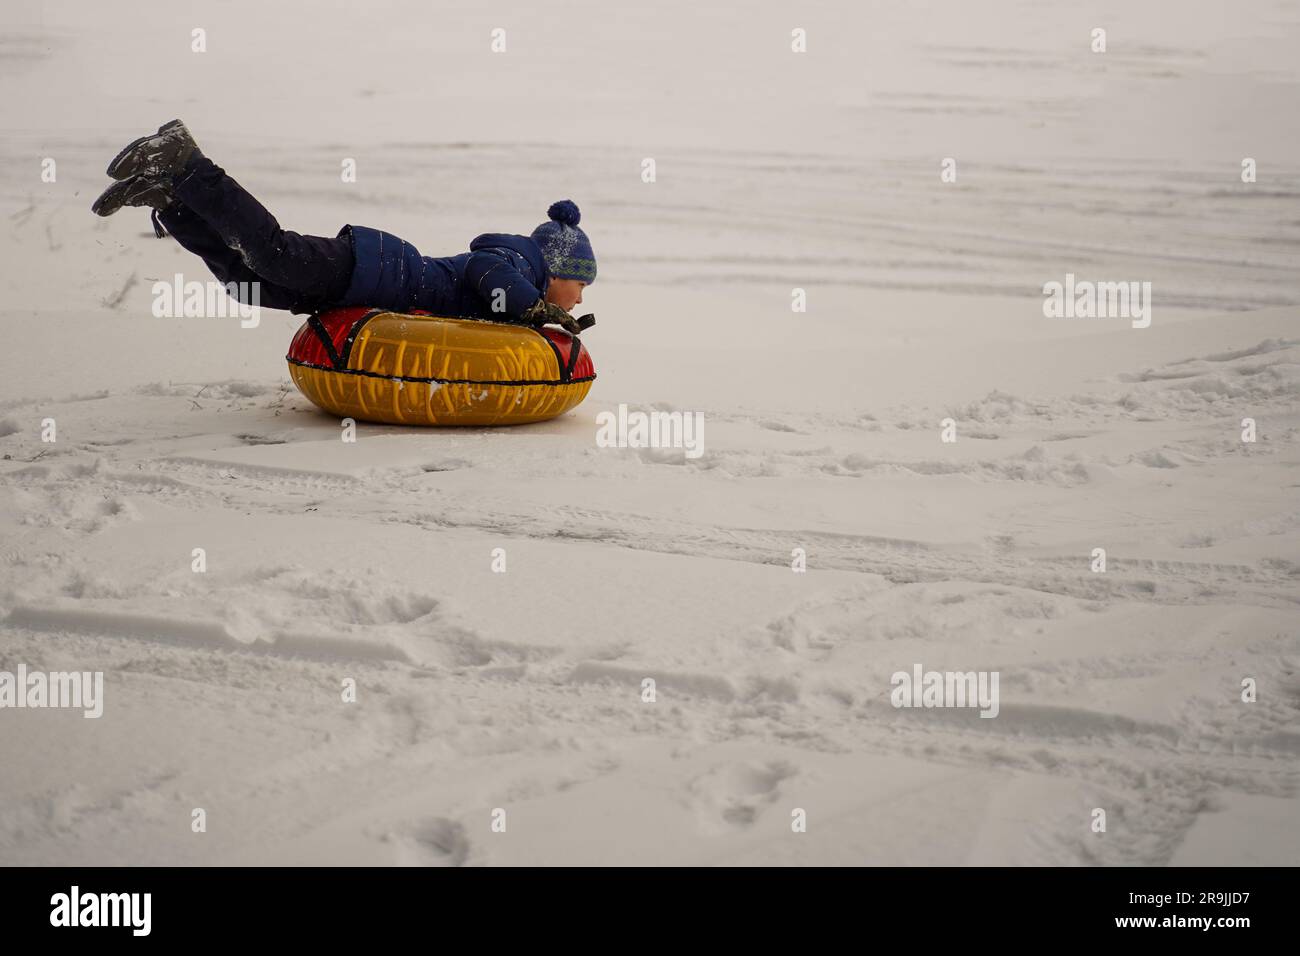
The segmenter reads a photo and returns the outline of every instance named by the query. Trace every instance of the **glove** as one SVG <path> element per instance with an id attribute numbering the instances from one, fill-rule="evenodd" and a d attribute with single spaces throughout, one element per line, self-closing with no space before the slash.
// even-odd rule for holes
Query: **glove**
<path id="1" fill-rule="evenodd" d="M 594 315 L 586 315 L 579 319 L 575 319 L 565 310 L 556 305 L 540 299 L 521 314 L 521 319 L 531 325 L 538 327 L 547 324 L 556 324 L 561 326 L 571 333 L 575 335 L 594 324 Z"/>

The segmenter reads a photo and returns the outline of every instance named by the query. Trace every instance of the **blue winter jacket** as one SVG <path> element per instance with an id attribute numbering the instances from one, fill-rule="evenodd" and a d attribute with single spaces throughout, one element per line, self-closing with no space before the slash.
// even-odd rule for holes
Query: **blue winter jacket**
<path id="1" fill-rule="evenodd" d="M 528 236 L 494 233 L 482 234 L 472 241 L 469 252 L 442 258 L 423 257 L 415 246 L 395 235 L 368 227 L 347 225 L 337 235 L 350 235 L 355 261 L 350 286 L 337 306 L 367 306 L 401 312 L 420 310 L 443 316 L 505 320 L 519 320 L 521 313 L 543 296 L 550 278 L 539 245 Z M 501 311 L 492 310 L 496 289 L 502 290 Z"/>

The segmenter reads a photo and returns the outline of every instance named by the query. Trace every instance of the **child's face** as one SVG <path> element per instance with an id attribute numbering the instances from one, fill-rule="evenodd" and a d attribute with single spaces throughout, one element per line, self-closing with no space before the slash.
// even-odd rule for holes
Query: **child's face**
<path id="1" fill-rule="evenodd" d="M 571 311 L 575 306 L 582 303 L 582 292 L 587 283 L 579 280 L 552 278 L 548 284 L 545 298 L 547 302 L 554 304 L 567 311 Z"/>

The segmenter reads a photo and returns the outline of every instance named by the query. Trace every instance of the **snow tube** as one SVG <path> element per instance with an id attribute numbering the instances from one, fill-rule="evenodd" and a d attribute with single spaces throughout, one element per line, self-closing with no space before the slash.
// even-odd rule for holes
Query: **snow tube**
<path id="1" fill-rule="evenodd" d="M 577 337 L 552 326 L 537 329 L 524 325 L 357 308 L 343 308 L 312 315 L 295 334 L 286 357 L 294 384 L 313 404 L 339 417 L 394 424 L 483 426 L 537 422 L 558 416 L 579 404 L 587 395 L 596 376 L 591 358 Z"/>

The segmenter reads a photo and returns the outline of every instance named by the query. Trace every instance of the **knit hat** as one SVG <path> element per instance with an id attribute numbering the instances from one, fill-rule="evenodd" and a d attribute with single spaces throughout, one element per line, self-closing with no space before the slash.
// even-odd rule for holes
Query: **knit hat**
<path id="1" fill-rule="evenodd" d="M 530 236 L 541 248 L 548 270 L 553 277 L 593 283 L 596 277 L 596 262 L 589 239 L 578 226 L 581 214 L 577 205 L 571 200 L 566 199 L 552 204 L 548 210 L 549 221 L 541 224 Z"/>

